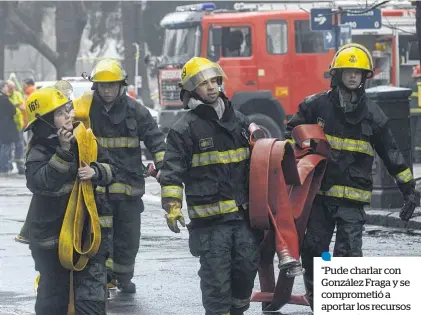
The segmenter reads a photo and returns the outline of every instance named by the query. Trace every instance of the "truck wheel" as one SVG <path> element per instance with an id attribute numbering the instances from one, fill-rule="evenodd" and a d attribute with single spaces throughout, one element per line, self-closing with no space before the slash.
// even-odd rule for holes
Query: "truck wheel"
<path id="1" fill-rule="evenodd" d="M 273 119 L 263 114 L 257 113 L 249 116 L 248 115 L 249 120 L 257 124 L 265 133 L 267 138 L 277 138 L 283 140 L 284 138 L 284 130 L 279 127 Z"/>

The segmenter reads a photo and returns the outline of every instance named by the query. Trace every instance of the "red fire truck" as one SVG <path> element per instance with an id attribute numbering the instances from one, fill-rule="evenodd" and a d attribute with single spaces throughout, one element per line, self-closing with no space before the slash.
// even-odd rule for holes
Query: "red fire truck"
<path id="1" fill-rule="evenodd" d="M 364 9 L 360 1 L 328 1 L 322 0 L 317 2 L 301 1 L 281 1 L 275 4 L 236 3 L 233 10 L 218 10 L 213 3 L 204 3 L 178 7 L 175 12 L 168 13 L 160 23 L 165 29 L 163 55 L 160 59 L 158 77 L 160 110 L 159 124 L 165 133 L 184 112 L 179 96 L 180 71 L 185 62 L 194 56 L 202 56 L 217 62 L 221 65 L 228 77 L 224 84 L 223 89 L 236 108 L 262 127 L 269 136 L 282 138 L 286 119 L 296 112 L 298 104 L 307 96 L 328 89 L 330 82 L 328 66 L 332 59 L 335 49 L 325 49 L 325 32 L 314 32 L 310 30 L 310 8 L 355 9 Z M 396 1 L 381 7 L 382 17 L 382 24 L 381 28 L 364 30 L 358 29 L 352 30 L 352 41 L 365 45 L 373 54 L 376 70 L 376 74 L 370 85 L 404 85 L 406 78 L 410 79 L 411 66 L 418 53 L 415 34 L 415 8 L 409 1 Z M 367 1 L 368 5 L 376 1 Z"/>

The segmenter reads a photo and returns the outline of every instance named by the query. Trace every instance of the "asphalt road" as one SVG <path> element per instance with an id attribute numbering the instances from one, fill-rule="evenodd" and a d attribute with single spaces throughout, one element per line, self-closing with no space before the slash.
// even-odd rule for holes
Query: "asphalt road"
<path id="1" fill-rule="evenodd" d="M 108 315 L 124 314 L 129 315 L 135 314 L 152 315 L 160 314 L 173 315 L 179 314 L 188 315 L 204 314 L 201 304 L 201 296 L 197 272 L 199 267 L 198 259 L 191 256 L 188 247 L 188 232 L 184 228 L 180 234 L 174 234 L 168 230 L 160 204 L 159 185 L 153 180 L 148 178 L 145 199 L 145 211 L 142 217 L 142 232 L 141 245 L 136 262 L 134 281 L 137 286 L 137 293 L 133 295 L 125 295 L 113 290 L 108 303 Z M 19 230 L 26 215 L 31 196 L 30 192 L 26 189 L 24 178 L 16 175 L 8 178 L 0 178 L 0 315 L 22 315 L 33 314 L 35 298 L 33 284 L 36 274 L 28 246 L 14 242 L 13 238 Z M 365 256 L 421 256 L 421 234 L 402 230 L 394 230 L 368 225 L 364 234 L 364 243 L 363 247 Z M 311 314 L 309 307 L 287 305 L 282 310 L 282 314 L 307 315 Z M 300 276 L 295 282 L 294 293 L 299 294 L 304 293 L 303 283 Z M 261 314 L 259 303 L 253 303 L 247 314 Z M 256 291 L 259 286 L 256 280 Z"/>

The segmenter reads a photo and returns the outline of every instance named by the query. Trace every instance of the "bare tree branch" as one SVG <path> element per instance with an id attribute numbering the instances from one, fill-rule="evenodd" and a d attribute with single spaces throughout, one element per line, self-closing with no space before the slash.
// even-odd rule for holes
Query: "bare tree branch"
<path id="1" fill-rule="evenodd" d="M 48 46 L 39 36 L 36 32 L 35 32 L 29 27 L 27 25 L 19 16 L 16 9 L 9 6 L 8 16 L 8 20 L 13 26 L 15 28 L 24 36 L 28 43 L 36 49 L 47 59 L 56 67 L 59 59 L 59 54 Z"/>

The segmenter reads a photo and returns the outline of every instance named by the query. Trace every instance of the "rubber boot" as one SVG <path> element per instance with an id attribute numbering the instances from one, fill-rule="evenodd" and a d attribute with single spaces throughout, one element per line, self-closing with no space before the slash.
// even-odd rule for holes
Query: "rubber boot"
<path id="1" fill-rule="evenodd" d="M 130 280 L 129 280 L 122 282 L 118 282 L 117 285 L 118 289 L 123 293 L 127 293 L 132 294 L 136 293 L 136 285 Z"/>

